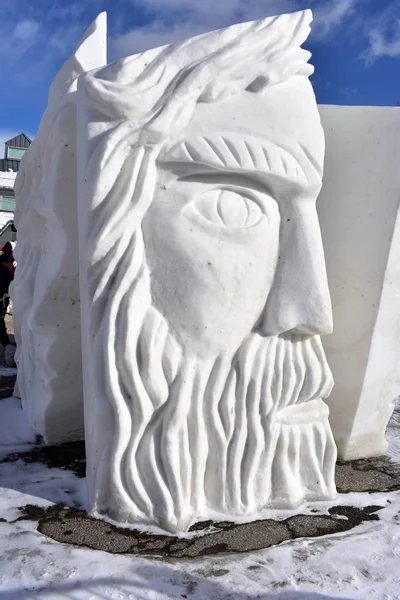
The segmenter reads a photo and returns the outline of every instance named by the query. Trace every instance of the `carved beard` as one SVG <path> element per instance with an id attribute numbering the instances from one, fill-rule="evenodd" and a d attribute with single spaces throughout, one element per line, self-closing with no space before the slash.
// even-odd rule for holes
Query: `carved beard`
<path id="1" fill-rule="evenodd" d="M 327 417 L 328 409 L 319 398 L 328 396 L 332 386 L 332 380 L 319 337 L 301 338 L 264 337 L 254 333 L 243 343 L 233 358 L 222 355 L 204 358 L 187 355 L 172 335 L 164 318 L 155 308 L 148 308 L 136 346 L 136 367 L 131 375 L 128 411 L 115 411 L 118 450 L 103 452 L 95 512 L 103 513 L 120 522 L 138 522 L 157 523 L 168 531 L 185 530 L 195 521 L 210 517 L 211 513 L 224 513 L 231 518 L 242 515 L 256 516 L 265 507 L 294 507 L 308 499 L 332 499 L 336 492 L 333 478 L 336 449 Z M 104 471 L 105 460 L 110 466 L 109 474 Z M 108 479 L 101 485 L 102 475 Z"/>

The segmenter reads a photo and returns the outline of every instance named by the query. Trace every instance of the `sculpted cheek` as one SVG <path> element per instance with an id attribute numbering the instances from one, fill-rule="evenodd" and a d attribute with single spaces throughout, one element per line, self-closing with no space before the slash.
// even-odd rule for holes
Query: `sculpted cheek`
<path id="1" fill-rule="evenodd" d="M 329 327 L 329 310 L 323 257 L 315 206 L 323 165 L 323 134 L 310 82 L 309 53 L 300 47 L 308 35 L 311 13 L 306 11 L 234 26 L 146 52 L 80 76 L 77 95 L 79 190 L 81 313 L 88 468 L 88 508 L 94 516 L 105 515 L 123 524 L 140 522 L 176 531 L 186 531 L 195 520 L 205 520 L 218 514 L 229 520 L 255 520 L 268 507 L 293 508 L 308 500 L 329 500 L 335 496 L 334 472 L 336 452 L 323 399 L 331 389 L 331 378 L 318 335 Z M 54 87 L 61 93 L 60 81 L 82 65 L 88 41 L 60 73 Z M 48 99 L 54 113 L 45 122 L 59 123 L 53 90 Z M 41 141 L 58 140 L 57 129 L 48 137 L 42 133 Z M 75 106 L 72 86 L 68 107 Z M 86 34 L 96 39 L 96 26 Z"/>

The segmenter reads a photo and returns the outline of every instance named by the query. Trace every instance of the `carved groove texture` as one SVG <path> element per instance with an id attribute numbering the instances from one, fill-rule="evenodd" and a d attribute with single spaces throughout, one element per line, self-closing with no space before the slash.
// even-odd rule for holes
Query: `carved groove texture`
<path id="1" fill-rule="evenodd" d="M 311 422 L 290 424 L 290 416 L 282 411 L 299 402 L 312 402 L 329 393 L 332 382 L 319 339 L 286 339 L 249 334 L 233 357 L 224 354 L 202 358 L 188 354 L 178 343 L 163 316 L 152 305 L 149 270 L 147 266 L 141 223 L 153 199 L 157 175 L 157 161 L 167 140 L 185 130 L 197 102 L 213 102 L 231 96 L 239 90 L 262 88 L 285 80 L 294 74 L 309 75 L 308 53 L 299 48 L 308 35 L 310 14 L 306 12 L 245 24 L 125 59 L 121 63 L 84 75 L 80 80 L 79 112 L 80 134 L 78 163 L 81 167 L 79 208 L 84 226 L 80 234 L 82 286 L 85 387 L 85 418 L 90 510 L 120 521 L 157 523 L 170 530 L 187 529 L 196 518 L 204 518 L 209 511 L 252 515 L 266 506 L 294 505 L 307 498 L 330 498 L 335 494 L 334 478 L 335 447 L 324 410 Z M 219 160 L 237 166 L 239 161 L 250 161 L 272 169 L 267 152 L 253 158 L 249 147 L 238 148 L 227 139 L 207 137 L 206 143 Z M 186 146 L 186 157 L 193 158 L 194 147 Z M 288 172 L 289 162 L 275 167 Z"/>

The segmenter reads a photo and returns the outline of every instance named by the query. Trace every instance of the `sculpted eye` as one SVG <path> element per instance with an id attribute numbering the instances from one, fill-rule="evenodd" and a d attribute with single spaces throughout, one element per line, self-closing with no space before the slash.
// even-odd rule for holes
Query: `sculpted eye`
<path id="1" fill-rule="evenodd" d="M 246 228 L 255 226 L 260 221 L 263 216 L 263 212 L 256 202 L 244 194 L 228 189 L 220 189 L 220 188 L 205 192 L 190 204 L 190 208 L 207 220 L 218 225 L 223 225 L 229 228 Z"/>

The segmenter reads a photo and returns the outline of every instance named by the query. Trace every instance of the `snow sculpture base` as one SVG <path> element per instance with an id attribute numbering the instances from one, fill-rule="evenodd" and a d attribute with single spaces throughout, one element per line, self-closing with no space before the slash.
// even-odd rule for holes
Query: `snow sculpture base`
<path id="1" fill-rule="evenodd" d="M 400 129 L 400 109 L 393 107 L 355 107 L 319 106 L 326 137 L 327 149 L 323 187 L 317 204 L 323 236 L 333 307 L 335 328 L 333 334 L 325 339 L 324 347 L 335 378 L 335 386 L 328 402 L 330 409 L 330 420 L 341 460 L 350 460 L 380 455 L 386 452 L 385 430 L 393 409 L 393 402 L 400 392 L 400 338 L 399 309 L 400 287 L 398 263 L 400 251 L 400 222 L 398 213 L 400 198 Z"/>
<path id="2" fill-rule="evenodd" d="M 18 365 L 17 389 L 31 425 L 47 442 L 54 443 L 84 439 L 80 311 L 76 165 L 76 94 L 77 78 L 81 72 L 106 64 L 106 17 L 104 12 L 88 29 L 74 54 L 65 64 L 56 76 L 50 88 L 49 100 L 36 137 L 22 161 L 15 185 L 17 204 L 15 219 L 18 235 L 16 254 L 18 265 L 12 291 L 15 335 L 17 346 L 16 360 Z"/>
<path id="3" fill-rule="evenodd" d="M 85 419 L 90 512 L 111 516 L 115 521 L 156 523 L 169 530 L 182 530 L 214 513 L 253 518 L 267 506 L 292 507 L 306 500 L 329 499 L 335 497 L 334 472 L 336 450 L 328 422 L 328 410 L 322 399 L 329 395 L 333 380 L 318 336 L 332 331 L 331 308 L 315 202 L 321 186 L 324 146 L 323 132 L 308 75 L 313 71 L 307 62 L 310 55 L 300 47 L 309 34 L 310 11 L 235 26 L 132 57 L 80 77 L 78 85 L 78 186 Z"/>

